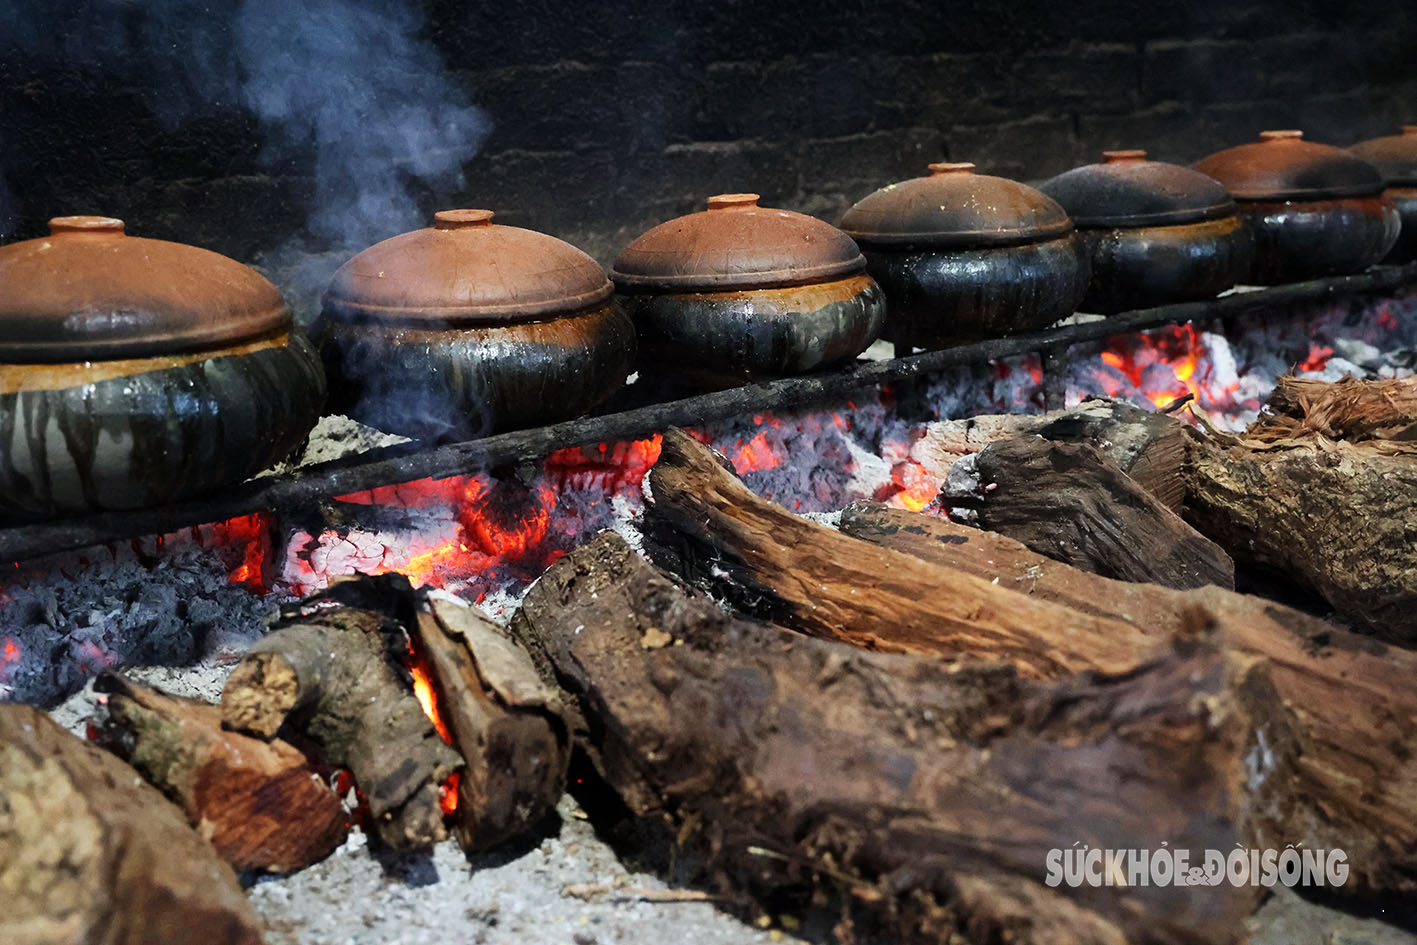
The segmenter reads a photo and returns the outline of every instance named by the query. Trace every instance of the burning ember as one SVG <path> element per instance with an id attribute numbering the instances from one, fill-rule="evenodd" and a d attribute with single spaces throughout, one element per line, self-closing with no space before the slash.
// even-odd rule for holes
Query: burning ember
<path id="1" fill-rule="evenodd" d="M 1106 347 L 1099 356 L 1106 368 L 1099 371 L 1098 376 L 1108 396 L 1128 396 L 1134 391 L 1144 396 L 1158 409 L 1165 409 L 1190 393 L 1202 406 L 1227 403 L 1239 387 L 1239 381 L 1232 370 L 1225 371 L 1225 360 L 1214 357 L 1215 341 L 1219 336 L 1198 332 L 1192 324 L 1185 324 L 1138 335 L 1116 336 L 1108 340 Z"/>
<path id="2" fill-rule="evenodd" d="M 445 744 L 452 745 L 452 738 L 440 710 L 438 694 L 426 658 L 410 643 L 404 660 L 411 674 L 414 694 L 423 710 Z M 439 789 L 439 802 L 444 815 L 452 815 L 457 807 L 460 776 L 454 772 Z"/>

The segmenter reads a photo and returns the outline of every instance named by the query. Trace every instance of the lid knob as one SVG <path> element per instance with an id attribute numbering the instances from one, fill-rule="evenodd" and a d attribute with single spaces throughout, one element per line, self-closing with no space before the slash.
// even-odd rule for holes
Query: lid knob
<path id="1" fill-rule="evenodd" d="M 722 194 L 709 197 L 706 202 L 708 210 L 746 209 L 757 207 L 761 195 L 749 193 L 736 193 L 734 194 Z"/>
<path id="2" fill-rule="evenodd" d="M 108 217 L 79 215 L 53 218 L 49 221 L 51 235 L 70 233 L 111 234 L 124 234 L 125 226 L 122 220 Z"/>
<path id="3" fill-rule="evenodd" d="M 494 215 L 492 211 L 484 209 L 456 209 L 437 211 L 434 216 L 434 228 L 447 230 L 474 227 L 490 226 Z"/>
<path id="4" fill-rule="evenodd" d="M 1303 131 L 1295 129 L 1287 129 L 1283 130 L 1267 130 L 1260 133 L 1261 140 L 1276 140 L 1299 139 L 1303 137 Z"/>
<path id="5" fill-rule="evenodd" d="M 967 162 L 937 162 L 927 166 L 933 177 L 947 174 L 972 173 L 976 167 L 975 163 Z"/>
<path id="6" fill-rule="evenodd" d="M 1140 149 L 1128 149 L 1124 150 L 1109 150 L 1103 152 L 1104 163 L 1138 162 L 1147 160 L 1147 151 Z"/>

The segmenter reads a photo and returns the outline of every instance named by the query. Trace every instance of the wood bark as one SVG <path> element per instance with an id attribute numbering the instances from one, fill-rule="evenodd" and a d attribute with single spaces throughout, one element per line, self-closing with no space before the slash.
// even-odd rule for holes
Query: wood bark
<path id="1" fill-rule="evenodd" d="M 962 508 L 983 528 L 1013 537 L 1035 551 L 1085 570 L 1129 581 L 1145 581 L 1179 589 L 1211 585 L 1234 587 L 1234 565 L 1229 556 L 1118 468 L 1103 452 L 1088 443 L 1057 443 L 1036 435 L 996 441 L 953 466 L 940 500 L 950 508 Z M 1177 456 L 1177 473 L 1185 457 Z"/>
<path id="2" fill-rule="evenodd" d="M 645 538 L 655 560 L 674 571 L 716 587 L 745 609 L 803 632 L 878 650 L 921 653 L 955 659 L 990 659 L 1005 662 L 1027 676 L 1052 676 L 1091 669 L 1120 673 L 1136 666 L 1153 642 L 1126 621 L 1100 617 L 1008 592 L 972 575 L 944 572 L 911 556 L 871 545 L 811 523 L 757 497 L 704 446 L 682 431 L 673 428 L 664 435 L 661 458 L 649 475 L 653 499 L 646 509 Z"/>
<path id="3" fill-rule="evenodd" d="M 66 732 L 36 707 L 0 704 L 0 904 L 0 945 L 185 945 L 194 941 L 216 945 L 258 945 L 262 940 L 261 925 L 231 869 L 187 823 L 183 813 L 116 757 Z"/>
<path id="4" fill-rule="evenodd" d="M 220 706 L 170 696 L 138 685 L 119 676 L 103 676 L 95 686 L 107 695 L 107 717 L 100 732 L 101 743 L 139 771 L 143 777 L 183 810 L 189 822 L 233 868 L 291 872 L 324 858 L 345 839 L 349 819 L 337 795 L 321 778 L 302 753 L 281 739 L 266 741 L 223 729 Z"/>
<path id="5" fill-rule="evenodd" d="M 1268 410 L 1248 432 L 1249 437 L 1281 438 L 1316 435 L 1353 442 L 1373 440 L 1417 441 L 1417 377 L 1368 381 L 1360 381 L 1349 377 L 1334 383 L 1288 376 L 1279 378 L 1267 404 Z"/>
<path id="6" fill-rule="evenodd" d="M 1265 797 L 1247 791 L 1245 758 L 1257 749 L 1257 731 L 1284 716 L 1260 662 L 1227 660 L 1209 641 L 1202 613 L 1189 634 L 1120 676 L 1088 673 L 1043 683 L 975 663 L 953 666 L 908 655 L 874 653 L 730 617 L 704 599 L 690 596 L 633 553 L 617 535 L 606 533 L 553 566 L 530 590 L 511 627 L 573 698 L 577 737 L 605 781 L 637 816 L 671 820 L 684 844 L 706 859 L 706 874 L 730 889 L 784 895 L 828 888 L 877 915 L 894 939 L 1012 941 L 1048 945 L 1238 942 L 1256 890 L 1228 886 L 1045 886 L 1047 851 L 1085 843 L 1102 849 L 1232 849 Z M 1288 764 L 1283 741 L 1269 758 L 1275 769 Z"/>
<path id="7" fill-rule="evenodd" d="M 482 851 L 535 827 L 555 806 L 564 791 L 571 746 L 558 691 L 542 682 L 528 655 L 489 620 L 463 602 L 421 594 L 417 619 L 411 628 L 416 650 L 425 654 L 439 694 L 439 709 L 454 745 L 467 763 L 459 777 L 454 833 L 463 849 L 470 853 Z"/>
<path id="8" fill-rule="evenodd" d="M 1293 717 L 1287 736 L 1297 761 L 1281 794 L 1291 799 L 1255 823 L 1256 832 L 1265 846 L 1277 848 L 1301 840 L 1309 847 L 1341 847 L 1348 852 L 1352 878 L 1338 893 L 1417 892 L 1417 686 L 1417 653 L 1380 643 L 1263 599 L 1213 588 L 1182 592 L 1154 585 L 1117 581 L 1081 571 L 1036 553 L 1010 538 L 938 519 L 873 504 L 856 504 L 843 511 L 840 528 L 849 535 L 910 554 L 938 565 L 997 580 L 1002 587 L 1087 612 L 1128 621 L 1147 633 L 1165 637 L 1182 631 L 1187 607 L 1200 604 L 1222 625 L 1228 647 L 1266 660 L 1274 687 Z"/>
<path id="9" fill-rule="evenodd" d="M 223 725 L 268 740 L 285 726 L 292 740 L 306 739 L 316 744 L 327 762 L 349 769 L 370 809 L 372 834 L 382 843 L 399 850 L 427 846 L 447 837 L 439 797 L 440 787 L 463 764 L 457 753 L 445 744 L 413 694 L 408 681 L 395 672 L 396 659 L 408 647 L 404 625 L 390 616 L 382 586 L 345 581 L 310 599 L 249 651 L 228 677 L 221 699 Z"/>

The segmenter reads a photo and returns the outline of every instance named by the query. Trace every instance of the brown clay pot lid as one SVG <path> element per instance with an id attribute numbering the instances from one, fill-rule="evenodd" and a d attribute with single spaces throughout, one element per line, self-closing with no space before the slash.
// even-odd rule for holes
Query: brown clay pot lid
<path id="1" fill-rule="evenodd" d="M 977 174 L 973 163 L 938 163 L 929 165 L 930 175 L 889 185 L 857 202 L 845 215 L 841 228 L 863 245 L 914 245 L 922 247 L 950 249 L 1021 244 L 1055 238 L 1069 232 L 1073 226 L 1066 213 L 1054 200 L 1028 185 L 1004 178 Z"/>
<path id="2" fill-rule="evenodd" d="M 603 270 L 591 257 L 570 244 L 549 235 L 523 228 L 495 224 L 490 210 L 462 209 L 436 212 L 434 225 L 387 239 L 355 255 L 336 272 L 324 297 L 325 311 L 344 318 L 437 323 L 441 325 L 503 324 L 568 313 L 598 305 L 614 291 Z"/>
<path id="3" fill-rule="evenodd" d="M 1238 200 L 1320 199 L 1375 195 L 1383 189 L 1385 183 L 1376 168 L 1339 148 L 1303 140 L 1301 130 L 1262 131 L 1259 141 L 1220 151 L 1194 164 L 1194 169 L 1219 181 Z"/>
<path id="4" fill-rule="evenodd" d="M 1387 184 L 1402 186 L 1417 186 L 1417 125 L 1403 125 L 1401 134 L 1376 138 L 1356 144 L 1348 149 L 1349 153 L 1371 164 L 1378 169 Z"/>
<path id="5" fill-rule="evenodd" d="M 290 327 L 290 312 L 276 287 L 254 270 L 220 254 L 186 244 L 127 236 L 121 220 L 94 215 L 52 218 L 49 236 L 0 246 L 0 361 L 15 363 L 61 363 L 178 354 L 231 345 Z"/>
<path id="6" fill-rule="evenodd" d="M 801 213 L 758 206 L 759 194 L 724 194 L 708 198 L 706 210 L 670 220 L 647 231 L 628 245 L 614 262 L 611 273 L 617 287 L 627 290 L 721 291 L 788 286 L 826 282 L 864 271 L 866 261 L 851 238 L 826 222 Z"/>
<path id="7" fill-rule="evenodd" d="M 1104 151 L 1103 162 L 1072 169 L 1045 182 L 1039 189 L 1063 207 L 1076 226 L 1122 228 L 1193 223 L 1235 214 L 1235 204 L 1223 185 L 1200 172 L 1175 164 L 1148 160 L 1144 150 Z"/>

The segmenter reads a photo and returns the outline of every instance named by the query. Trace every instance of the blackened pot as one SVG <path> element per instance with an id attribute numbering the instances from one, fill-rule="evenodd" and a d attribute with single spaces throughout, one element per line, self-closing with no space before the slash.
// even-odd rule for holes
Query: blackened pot
<path id="1" fill-rule="evenodd" d="M 1254 256 L 1247 282 L 1262 285 L 1297 281 L 1359 272 L 1383 259 L 1397 239 L 1401 221 L 1391 201 L 1383 195 L 1384 181 L 1376 168 L 1340 149 L 1303 140 L 1300 130 L 1263 131 L 1260 141 L 1228 149 L 1197 162 L 1193 168 L 1223 183 L 1237 202 L 1238 213 L 1254 238 Z"/>
<path id="2" fill-rule="evenodd" d="M 1382 175 L 1387 186 L 1386 195 L 1392 201 L 1401 221 L 1399 238 L 1383 261 L 1391 263 L 1406 263 L 1417 260 L 1417 125 L 1404 125 L 1401 134 L 1386 136 L 1359 143 L 1349 148 L 1349 153 L 1373 165 Z"/>
<path id="3" fill-rule="evenodd" d="M 1062 208 L 1040 192 L 1017 182 L 973 173 L 974 164 L 931 164 L 931 176 L 893 184 L 859 201 L 845 216 L 841 227 L 861 246 L 869 271 L 885 292 L 889 312 L 883 336 L 897 344 L 933 348 L 1039 329 L 1071 314 L 1087 289 L 1088 271 L 1082 246 Z"/>
<path id="4" fill-rule="evenodd" d="M 729 194 L 709 198 L 707 210 L 663 223 L 631 242 L 612 267 L 619 305 L 631 316 L 639 333 L 641 372 L 649 376 L 678 378 L 698 387 L 716 387 L 800 374 L 852 359 L 877 339 L 886 316 L 884 295 L 865 270 L 865 261 L 852 240 L 825 222 L 796 212 L 758 207 L 756 194 Z"/>
<path id="5" fill-rule="evenodd" d="M 453 210 L 436 213 L 435 226 L 390 238 L 356 255 L 337 272 L 326 295 L 316 335 L 331 379 L 332 406 L 379 429 L 432 441 L 462 440 L 581 416 L 623 385 L 636 351 L 631 320 L 611 304 L 612 287 L 601 268 L 587 255 L 561 240 L 530 230 L 493 224 L 490 210 Z"/>
<path id="6" fill-rule="evenodd" d="M 70 217 L 51 220 L 51 236 L 0 248 L 0 463 L 0 519 L 36 519 L 152 506 L 202 495 L 243 480 L 283 458 L 301 443 L 320 415 L 326 392 L 320 361 L 311 343 L 292 325 L 290 312 L 274 286 L 253 270 L 223 256 L 183 244 L 125 236 L 122 221 L 99 217 Z"/>

